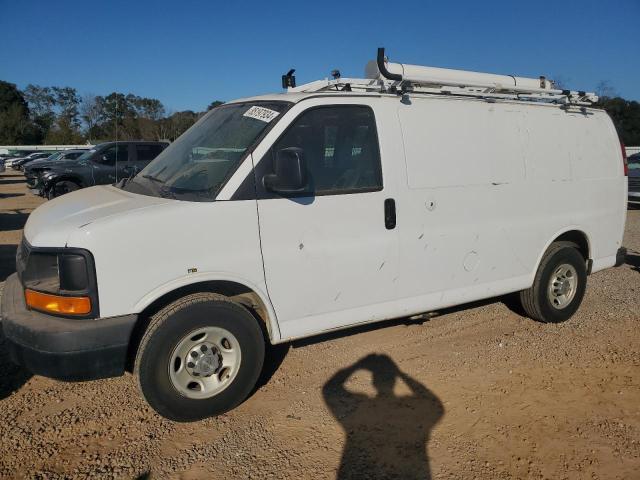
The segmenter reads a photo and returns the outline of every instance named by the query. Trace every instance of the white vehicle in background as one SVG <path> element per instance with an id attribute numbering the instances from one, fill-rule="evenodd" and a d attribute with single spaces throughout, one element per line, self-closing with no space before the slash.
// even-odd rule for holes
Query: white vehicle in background
<path id="1" fill-rule="evenodd" d="M 21 159 L 25 158 L 30 153 L 27 153 L 23 154 L 17 154 L 13 156 L 7 157 L 5 159 L 5 168 L 10 168 L 12 167 L 14 162 Z"/>
<path id="2" fill-rule="evenodd" d="M 7 279 L 2 308 L 4 330 L 12 357 L 36 374 L 75 380 L 121 375 L 127 368 L 137 375 L 142 393 L 152 407 L 167 418 L 186 422 L 221 413 L 241 403 L 253 389 L 262 367 L 266 343 L 275 344 L 365 323 L 406 316 L 518 291 L 527 315 L 544 323 L 569 320 L 581 304 L 589 274 L 622 263 L 627 184 L 620 142 L 608 114 L 591 106 L 598 98 L 589 93 L 554 89 L 551 81 L 387 63 L 381 48 L 365 79 L 333 78 L 296 87 L 292 72 L 282 78 L 288 92 L 238 100 L 213 109 L 131 180 L 76 191 L 42 205 L 30 215 L 17 256 L 17 273 Z"/>

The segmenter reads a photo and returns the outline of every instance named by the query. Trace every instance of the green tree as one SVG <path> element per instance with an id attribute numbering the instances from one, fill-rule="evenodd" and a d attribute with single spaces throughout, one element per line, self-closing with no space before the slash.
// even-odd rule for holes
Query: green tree
<path id="1" fill-rule="evenodd" d="M 626 145 L 633 146 L 640 145 L 640 103 L 636 101 L 631 101 L 618 97 L 611 98 L 606 96 L 602 96 L 596 106 L 607 111 L 613 122 L 622 141 Z"/>
<path id="2" fill-rule="evenodd" d="M 41 143 L 43 139 L 47 136 L 50 130 L 54 124 L 56 119 L 56 114 L 54 110 L 56 105 L 56 99 L 53 90 L 49 87 L 42 87 L 37 85 L 29 84 L 24 91 L 24 97 L 28 104 L 30 114 L 30 118 L 34 125 L 34 129 L 38 137 L 37 143 Z"/>
<path id="3" fill-rule="evenodd" d="M 83 139 L 80 130 L 80 123 L 79 112 L 80 98 L 74 88 L 70 87 L 52 87 L 51 91 L 55 98 L 55 104 L 57 108 L 57 115 L 54 124 L 47 134 L 45 141 L 48 144 L 73 144 L 81 142 Z"/>
<path id="4" fill-rule="evenodd" d="M 82 99 L 79 107 L 80 117 L 86 127 L 85 131 L 88 142 L 93 142 L 94 139 L 101 138 L 103 133 L 99 125 L 101 114 L 100 106 L 95 95 L 87 94 Z"/>
<path id="5" fill-rule="evenodd" d="M 16 85 L 8 82 L 0 81 L 0 144 L 21 144 L 33 139 L 34 134 L 32 125 L 29 118 L 29 112 L 27 104 L 21 92 L 17 89 Z"/>
<path id="6" fill-rule="evenodd" d="M 96 96 L 100 112 L 100 127 L 106 138 L 111 140 L 120 139 L 122 140 L 138 138 L 135 131 L 137 127 L 134 120 L 136 116 L 135 107 L 131 104 L 132 96 L 123 94 L 118 92 L 113 92 L 106 97 Z"/>
<path id="7" fill-rule="evenodd" d="M 208 105 L 207 110 L 208 111 L 214 108 L 224 104 L 225 103 L 219 100 L 217 100 L 212 102 Z"/>

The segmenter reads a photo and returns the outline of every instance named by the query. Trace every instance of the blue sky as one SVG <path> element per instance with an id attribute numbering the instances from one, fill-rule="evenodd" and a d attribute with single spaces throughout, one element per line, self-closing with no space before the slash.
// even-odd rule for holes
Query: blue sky
<path id="1" fill-rule="evenodd" d="M 332 68 L 339 68 L 344 76 L 362 76 L 365 62 L 374 57 L 377 46 L 385 46 L 392 61 L 527 76 L 559 77 L 568 88 L 592 90 L 600 80 L 608 80 L 619 95 L 640 101 L 640 0 L 556 0 L 551 2 L 485 1 L 335 1 L 313 2 L 213 0 L 151 1 L 0 0 L 0 79 L 25 87 L 28 83 L 75 87 L 79 93 L 106 94 L 117 91 L 160 99 L 169 110 L 203 110 L 214 98 L 223 100 L 280 90 L 280 75 L 290 68 L 296 68 L 298 83 L 328 76 Z"/>

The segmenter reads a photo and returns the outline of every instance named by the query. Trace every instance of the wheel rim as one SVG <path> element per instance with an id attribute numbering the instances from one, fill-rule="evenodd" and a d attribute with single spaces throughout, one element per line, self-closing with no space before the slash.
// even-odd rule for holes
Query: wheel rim
<path id="1" fill-rule="evenodd" d="M 549 300 L 552 306 L 557 309 L 562 309 L 569 305 L 575 296 L 577 290 L 578 280 L 577 270 L 571 264 L 563 264 L 556 268 L 551 277 L 547 291 Z"/>
<path id="2" fill-rule="evenodd" d="M 239 370 L 241 359 L 241 351 L 239 342 L 233 334 L 224 328 L 216 327 L 205 327 L 193 331 L 181 339 L 174 349 L 169 359 L 168 370 L 169 376 L 174 387 L 180 394 L 192 399 L 201 399 L 213 397 L 221 392 L 232 383 Z"/>

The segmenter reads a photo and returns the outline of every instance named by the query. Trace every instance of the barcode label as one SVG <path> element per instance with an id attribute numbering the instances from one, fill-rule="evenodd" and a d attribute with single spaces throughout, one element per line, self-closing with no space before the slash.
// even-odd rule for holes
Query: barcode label
<path id="1" fill-rule="evenodd" d="M 271 122 L 274 118 L 278 116 L 279 112 L 266 108 L 257 106 L 253 106 L 243 114 L 243 116 L 253 118 L 267 123 Z"/>

